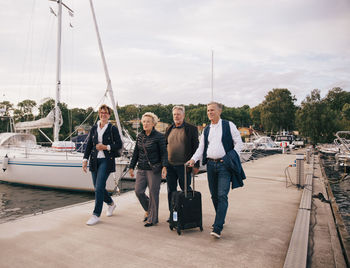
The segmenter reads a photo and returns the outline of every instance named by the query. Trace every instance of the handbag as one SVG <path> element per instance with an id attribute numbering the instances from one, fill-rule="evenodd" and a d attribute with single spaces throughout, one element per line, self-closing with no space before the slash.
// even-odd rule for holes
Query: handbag
<path id="1" fill-rule="evenodd" d="M 151 168 L 153 173 L 156 174 L 160 173 L 162 169 L 162 165 L 161 163 L 157 163 L 152 165 L 148 157 L 147 151 L 144 144 L 144 137 L 142 140 L 143 151 L 144 150 L 148 163 L 149 164 Z"/>

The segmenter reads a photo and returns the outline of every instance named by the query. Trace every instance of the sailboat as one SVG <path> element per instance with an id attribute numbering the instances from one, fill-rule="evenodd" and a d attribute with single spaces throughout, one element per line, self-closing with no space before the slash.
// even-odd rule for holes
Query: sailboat
<path id="1" fill-rule="evenodd" d="M 68 141 L 59 141 L 59 130 L 62 123 L 61 113 L 59 108 L 61 85 L 61 36 L 62 14 L 62 6 L 71 10 L 60 0 L 54 0 L 58 5 L 58 10 L 57 14 L 58 22 L 57 49 L 56 90 L 55 108 L 51 111 L 47 117 L 35 121 L 18 123 L 14 125 L 14 132 L 0 133 L 0 181 L 44 187 L 73 190 L 94 191 L 90 173 L 83 172 L 82 165 L 83 153 L 75 151 L 75 143 Z M 106 93 L 108 93 L 114 112 L 118 129 L 124 143 L 129 143 L 123 148 L 131 149 L 130 140 L 126 141 L 127 137 L 123 136 L 114 97 L 113 92 L 100 37 L 93 5 L 92 0 L 90 0 L 90 5 L 92 13 L 101 56 L 103 62 L 107 85 Z M 122 154 L 122 156 L 116 159 L 116 172 L 112 173 L 107 181 L 106 189 L 111 192 L 117 188 L 118 181 L 124 173 L 129 163 L 129 159 L 126 154 Z M 33 129 L 48 128 L 53 128 L 54 137 L 51 147 L 43 147 L 37 144 L 35 136 L 31 134 L 17 132 Z"/>

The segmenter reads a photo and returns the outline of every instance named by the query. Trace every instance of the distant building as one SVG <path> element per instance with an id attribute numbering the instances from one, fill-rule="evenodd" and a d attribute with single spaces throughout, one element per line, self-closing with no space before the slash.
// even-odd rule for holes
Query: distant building
<path id="1" fill-rule="evenodd" d="M 127 121 L 127 123 L 131 124 L 131 127 L 136 130 L 137 128 L 141 126 L 141 120 L 139 119 L 135 119 Z"/>
<path id="2" fill-rule="evenodd" d="M 249 128 L 247 127 L 239 127 L 238 129 L 240 133 L 241 137 L 249 137 L 253 134 L 253 130 L 250 126 Z"/>
<path id="3" fill-rule="evenodd" d="M 155 128 L 156 130 L 162 133 L 165 133 L 166 129 L 169 125 L 168 123 L 160 122 L 158 122 Z"/>

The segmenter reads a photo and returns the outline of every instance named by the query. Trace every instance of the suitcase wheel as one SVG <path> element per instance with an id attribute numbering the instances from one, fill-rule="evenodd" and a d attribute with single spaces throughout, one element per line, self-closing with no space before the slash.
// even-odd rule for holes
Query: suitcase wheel
<path id="1" fill-rule="evenodd" d="M 174 227 L 171 225 L 169 225 L 170 230 L 172 231 Z"/>
<path id="2" fill-rule="evenodd" d="M 202 230 L 203 232 L 203 227 L 202 226 L 199 227 L 201 232 Z"/>
<path id="3" fill-rule="evenodd" d="M 180 228 L 177 228 L 177 231 L 178 235 L 181 235 L 181 232 Z"/>

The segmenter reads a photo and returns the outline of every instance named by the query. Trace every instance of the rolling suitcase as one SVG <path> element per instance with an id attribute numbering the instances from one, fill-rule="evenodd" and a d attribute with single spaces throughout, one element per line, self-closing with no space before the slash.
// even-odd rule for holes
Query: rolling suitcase
<path id="1" fill-rule="evenodd" d="M 202 223 L 202 212 L 201 193 L 195 190 L 195 176 L 193 172 L 193 190 L 187 192 L 187 183 L 186 164 L 183 170 L 185 170 L 184 185 L 185 191 L 178 191 L 173 193 L 171 202 L 172 206 L 171 213 L 170 211 L 169 227 L 171 230 L 176 229 L 179 236 L 182 230 L 199 227 L 201 231 L 203 230 Z"/>

